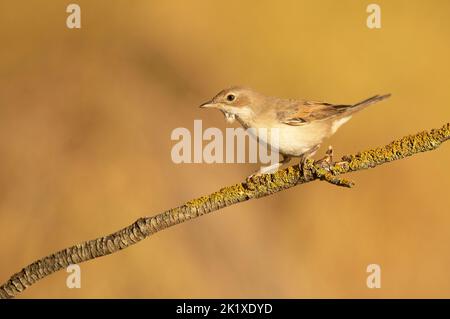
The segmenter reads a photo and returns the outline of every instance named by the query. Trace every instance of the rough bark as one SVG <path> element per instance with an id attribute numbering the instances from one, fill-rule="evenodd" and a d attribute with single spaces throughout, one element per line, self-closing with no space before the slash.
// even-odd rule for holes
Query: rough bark
<path id="1" fill-rule="evenodd" d="M 76 264 L 110 254 L 130 246 L 161 230 L 231 205 L 252 199 L 270 195 L 297 185 L 317 180 L 324 180 L 336 185 L 350 187 L 354 184 L 339 176 L 343 174 L 373 167 L 422 152 L 433 150 L 450 137 L 450 122 L 441 128 L 423 132 L 401 138 L 387 145 L 344 157 L 338 162 L 315 161 L 307 160 L 302 166 L 296 165 L 280 170 L 275 173 L 249 178 L 243 182 L 223 188 L 216 192 L 190 201 L 181 206 L 173 208 L 152 217 L 144 217 L 140 218 L 132 224 L 114 233 L 78 244 L 64 249 L 38 260 L 27 266 L 13 276 L 0 287 L 0 298 L 12 298 L 41 279 L 72 264 Z"/>

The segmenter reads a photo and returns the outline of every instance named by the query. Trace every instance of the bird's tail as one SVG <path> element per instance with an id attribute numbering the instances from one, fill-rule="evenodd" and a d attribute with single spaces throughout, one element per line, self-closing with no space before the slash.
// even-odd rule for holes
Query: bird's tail
<path id="1" fill-rule="evenodd" d="M 392 95 L 390 94 L 387 94 L 383 95 L 376 95 L 360 102 L 355 104 L 350 107 L 352 108 L 362 108 L 367 106 L 378 102 L 390 97 Z"/>

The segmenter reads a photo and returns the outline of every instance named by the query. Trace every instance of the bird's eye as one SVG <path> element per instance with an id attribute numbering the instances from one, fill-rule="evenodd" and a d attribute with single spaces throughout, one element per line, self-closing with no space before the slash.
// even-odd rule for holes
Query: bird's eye
<path id="1" fill-rule="evenodd" d="M 227 100 L 231 102 L 232 101 L 234 101 L 236 97 L 235 96 L 234 94 L 228 94 L 226 97 Z"/>

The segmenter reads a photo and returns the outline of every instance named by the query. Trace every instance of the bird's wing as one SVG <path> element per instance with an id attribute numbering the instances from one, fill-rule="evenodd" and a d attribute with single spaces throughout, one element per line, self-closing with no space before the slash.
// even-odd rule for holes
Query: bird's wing
<path id="1" fill-rule="evenodd" d="M 352 105 L 336 105 L 328 103 L 317 101 L 309 101 L 304 100 L 300 101 L 293 101 L 290 103 L 285 104 L 286 106 L 278 109 L 277 113 L 277 117 L 281 122 L 289 125 L 296 126 L 302 125 L 318 120 L 322 120 L 334 117 L 339 115 L 345 112 Z"/>
<path id="2" fill-rule="evenodd" d="M 353 105 L 331 104 L 326 102 L 302 100 L 298 101 L 294 100 L 289 100 L 288 103 L 284 102 L 282 107 L 279 105 L 277 109 L 277 118 L 283 123 L 294 126 L 304 125 L 313 121 L 330 119 L 336 117 L 350 115 L 355 112 L 360 110 L 369 105 L 377 102 L 389 97 L 390 93 L 385 95 L 377 95 Z"/>

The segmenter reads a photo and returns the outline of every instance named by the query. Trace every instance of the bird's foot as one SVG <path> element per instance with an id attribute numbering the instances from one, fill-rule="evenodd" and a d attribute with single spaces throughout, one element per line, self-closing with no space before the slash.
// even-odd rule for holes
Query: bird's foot
<path id="1" fill-rule="evenodd" d="M 333 163 L 333 149 L 330 145 L 327 151 L 325 157 L 314 162 L 314 164 L 320 167 L 317 173 L 320 179 L 328 182 L 335 185 L 340 186 L 346 187 L 350 188 L 350 187 L 354 186 L 354 182 L 338 176 L 333 172 L 332 165 L 340 165 L 342 162 Z"/>
<path id="2" fill-rule="evenodd" d="M 308 159 L 311 165 L 314 161 L 309 159 L 317 152 L 317 151 L 320 147 L 320 144 L 319 144 L 317 145 L 316 145 L 306 152 L 300 156 L 300 160 L 298 166 L 300 170 L 301 171 L 302 171 L 304 166 L 308 163 Z"/>
<path id="3" fill-rule="evenodd" d="M 333 163 L 333 157 L 334 153 L 333 148 L 330 144 L 326 153 L 325 157 L 316 161 L 315 162 L 315 163 L 328 170 L 330 170 L 331 167 Z"/>

